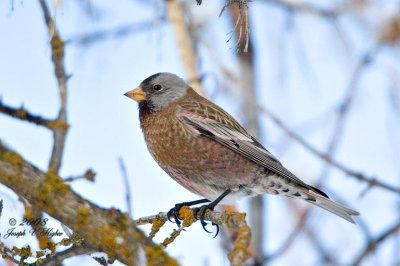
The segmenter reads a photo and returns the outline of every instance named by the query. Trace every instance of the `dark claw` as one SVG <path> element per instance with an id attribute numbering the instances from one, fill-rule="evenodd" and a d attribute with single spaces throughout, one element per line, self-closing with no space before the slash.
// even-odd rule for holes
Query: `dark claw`
<path id="1" fill-rule="evenodd" d="M 219 225 L 214 223 L 211 224 L 214 226 L 216 226 L 216 231 L 217 231 L 213 238 L 216 238 L 219 233 Z"/>
<path id="2" fill-rule="evenodd" d="M 181 224 L 181 222 L 178 216 L 179 211 L 182 206 L 180 204 L 176 204 L 175 206 L 168 211 L 167 216 L 169 221 L 176 224 L 179 228 Z M 173 221 L 172 219 L 173 217 Z"/>
<path id="3" fill-rule="evenodd" d="M 206 231 L 208 233 L 213 233 L 209 231 L 206 229 L 206 227 L 208 224 L 208 223 L 201 219 L 200 221 L 204 231 Z"/>
<path id="4" fill-rule="evenodd" d="M 198 217 L 205 232 L 206 231 L 208 233 L 213 233 L 206 229 L 206 227 L 208 224 L 208 223 L 204 221 L 204 215 L 207 209 L 208 210 L 213 210 L 215 206 L 208 204 L 195 209 L 194 208 L 195 216 Z M 215 238 L 219 233 L 219 225 L 214 223 L 211 224 L 214 226 L 216 226 L 216 229 L 217 231 L 213 238 Z"/>

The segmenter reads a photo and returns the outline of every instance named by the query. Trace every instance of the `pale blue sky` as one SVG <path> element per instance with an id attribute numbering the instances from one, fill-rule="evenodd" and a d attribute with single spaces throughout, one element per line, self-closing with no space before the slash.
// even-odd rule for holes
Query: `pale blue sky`
<path id="1" fill-rule="evenodd" d="M 71 126 L 68 135 L 61 174 L 65 176 L 78 175 L 92 167 L 97 174 L 96 182 L 76 181 L 71 186 L 80 194 L 103 207 L 115 207 L 126 210 L 123 182 L 116 158 L 123 157 L 130 179 L 134 218 L 145 216 L 168 210 L 176 203 L 197 198 L 169 178 L 157 165 L 148 153 L 140 130 L 136 103 L 123 96 L 125 92 L 136 86 L 149 75 L 163 71 L 172 72 L 184 77 L 184 72 L 169 23 L 152 29 L 122 38 L 110 39 L 85 47 L 71 43 L 66 46 L 66 69 L 72 76 L 68 83 L 68 118 Z M 372 46 L 370 31 L 376 26 L 361 30 L 354 18 L 345 17 L 339 22 L 351 51 L 347 53 L 343 43 L 330 23 L 312 16 L 295 16 L 293 21 L 296 33 L 284 32 L 286 16 L 279 8 L 255 1 L 250 4 L 251 22 L 257 25 L 251 33 L 255 41 L 258 102 L 272 110 L 292 128 L 320 150 L 326 149 L 334 124 L 334 109 L 344 94 L 358 57 Z M 22 105 L 33 113 L 52 118 L 56 116 L 59 104 L 57 86 L 54 78 L 47 32 L 39 5 L 36 1 L 14 1 L 14 11 L 10 11 L 10 1 L 1 1 L 0 6 L 0 96 L 5 104 L 17 107 Z M 390 89 L 400 70 L 398 58 L 393 57 L 391 51 L 381 53 L 375 64 L 362 75 L 358 95 L 353 106 L 336 158 L 350 167 L 378 177 L 390 183 L 399 185 L 400 129 L 398 115 L 388 103 Z M 64 1 L 57 13 L 57 25 L 64 40 L 96 30 L 155 19 L 156 8 L 143 1 L 103 1 L 95 1 L 95 17 L 88 16 L 77 1 Z M 325 188 L 328 193 L 333 191 L 361 213 L 373 233 L 378 233 L 399 217 L 396 195 L 377 189 L 360 198 L 360 193 L 366 186 L 333 169 Z M 52 136 L 47 130 L 0 115 L 0 138 L 30 161 L 42 169 L 46 169 L 51 150 Z M 267 118 L 260 116 L 263 130 L 262 142 L 290 169 L 307 182 L 313 183 L 320 174 L 322 167 L 320 160 L 288 138 Z M 227 265 L 226 256 L 220 252 L 220 242 L 204 232 L 199 224 L 194 224 L 166 250 L 185 265 Z M 322 228 L 318 232 L 328 248 L 341 252 L 340 262 L 348 262 L 353 254 L 362 248 L 363 239 L 358 228 L 314 207 L 310 222 Z M 226 43 L 227 33 L 232 29 L 227 16 L 217 17 L 222 4 L 204 0 L 201 8 L 194 6 L 194 17 L 200 21 L 209 20 L 204 25 L 204 39 L 211 45 L 219 59 L 232 71 L 238 71 L 231 43 Z M 268 197 L 267 240 L 268 251 L 274 251 L 290 232 L 284 226 L 294 224 L 293 215 L 282 197 Z M 304 255 L 310 247 L 305 237 L 301 237 L 283 259 L 274 262 L 270 265 L 315 265 L 316 257 Z M 224 80 L 205 48 L 200 46 L 201 73 L 211 73 L 220 79 L 218 83 L 209 75 L 205 88 L 207 95 L 215 92 Z M 237 89 L 229 82 L 225 85 L 236 91 L 229 96 L 220 92 L 213 99 L 240 120 Z M 387 245 L 377 256 L 377 261 L 386 261 L 393 245 Z M 155 240 L 160 241 L 172 230 L 173 226 L 168 224 Z M 11 204 L 13 193 L 2 187 L 3 193 L 10 197 L 6 202 Z M 238 204 L 239 210 L 246 211 L 247 199 Z M 89 258 L 83 258 L 85 265 L 98 265 Z M 69 265 L 79 263 L 74 258 Z M 299 255 L 304 260 L 299 263 Z M 311 120 L 316 122 L 303 124 Z"/>

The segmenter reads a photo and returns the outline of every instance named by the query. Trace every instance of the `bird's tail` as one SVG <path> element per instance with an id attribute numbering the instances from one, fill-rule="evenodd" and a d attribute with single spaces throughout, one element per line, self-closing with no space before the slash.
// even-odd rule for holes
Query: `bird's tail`
<path id="1" fill-rule="evenodd" d="M 331 200 L 327 197 L 325 193 L 319 193 L 320 191 L 311 187 L 313 189 L 309 189 L 306 193 L 308 197 L 309 198 L 305 199 L 307 201 L 332 213 L 354 224 L 355 224 L 354 220 L 353 220 L 352 216 L 356 216 L 359 215 L 359 212 L 355 211 L 340 204 Z"/>

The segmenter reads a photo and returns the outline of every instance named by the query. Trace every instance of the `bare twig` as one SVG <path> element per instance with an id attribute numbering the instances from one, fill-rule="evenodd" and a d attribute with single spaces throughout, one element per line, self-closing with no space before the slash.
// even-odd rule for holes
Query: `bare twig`
<path id="1" fill-rule="evenodd" d="M 64 260 L 69 258 L 72 257 L 80 255 L 89 255 L 94 252 L 96 251 L 86 246 L 73 246 L 63 251 L 58 252 L 52 256 L 51 256 L 47 259 L 43 261 L 42 266 L 56 266 L 61 265 Z"/>
<path id="2" fill-rule="evenodd" d="M 91 182 L 94 182 L 95 180 L 96 173 L 91 169 L 87 169 L 82 175 L 76 176 L 71 176 L 64 179 L 65 182 L 70 182 L 75 181 L 81 179 L 85 179 Z"/>
<path id="3" fill-rule="evenodd" d="M 45 0 L 39 0 L 47 27 L 49 32 L 52 55 L 52 60 L 53 62 L 55 75 L 57 79 L 58 85 L 61 104 L 57 119 L 56 121 L 65 125 L 67 125 L 66 103 L 67 103 L 67 83 L 68 77 L 65 70 L 64 63 L 64 43 L 58 33 L 46 2 Z M 60 168 L 68 127 L 55 127 L 53 130 L 53 136 L 54 142 L 49 164 L 49 171 L 58 174 Z"/>
<path id="4" fill-rule="evenodd" d="M 45 127 L 49 129 L 51 129 L 56 125 L 55 120 L 47 119 L 49 118 L 44 118 L 38 115 L 35 115 L 31 113 L 22 106 L 20 108 L 16 108 L 5 105 L 0 101 L 0 113 L 2 113 L 18 119 L 36 124 L 36 125 Z"/>
<path id="5" fill-rule="evenodd" d="M 6 259 L 18 265 L 20 265 L 20 261 L 15 258 L 16 257 L 13 252 L 9 248 L 5 246 L 3 242 L 0 241 L 0 252 L 3 259 Z"/>
<path id="6" fill-rule="evenodd" d="M 322 9 L 304 2 L 287 1 L 281 0 L 263 0 L 267 3 L 275 5 L 281 8 L 287 9 L 290 12 L 309 13 L 325 18 L 330 19 L 335 18 L 339 15 L 341 14 L 340 10 L 334 10 Z"/>
<path id="7" fill-rule="evenodd" d="M 378 48 L 374 48 L 367 52 L 361 59 L 359 63 L 356 67 L 352 75 L 348 85 L 346 91 L 343 101 L 339 105 L 338 111 L 337 113 L 336 124 L 331 137 L 326 153 L 327 157 L 333 158 L 339 146 L 339 143 L 343 135 L 345 125 L 353 103 L 356 96 L 359 88 L 358 84 L 362 74 L 368 66 L 372 63 L 375 56 L 378 51 Z M 326 162 L 321 172 L 320 176 L 317 180 L 325 180 L 328 175 L 331 164 Z"/>
<path id="8" fill-rule="evenodd" d="M 390 185 L 379 180 L 377 178 L 365 175 L 363 173 L 353 170 L 349 168 L 343 164 L 338 162 L 326 154 L 319 151 L 309 143 L 303 139 L 303 138 L 293 131 L 280 119 L 271 111 L 265 107 L 259 105 L 257 109 L 266 115 L 280 128 L 290 137 L 295 140 L 305 148 L 312 153 L 328 163 L 346 174 L 355 178 L 358 180 L 368 183 L 369 187 L 377 186 L 390 191 L 400 194 L 400 188 Z M 234 73 L 221 64 L 218 64 L 222 72 L 229 81 L 230 79 L 233 83 L 243 87 L 244 85 L 242 80 L 238 79 Z M 367 64 L 371 57 L 376 51 L 374 48 L 372 51 L 365 56 L 362 64 Z M 212 53 L 211 49 L 200 37 L 199 40 L 202 40 L 205 46 L 209 51 L 212 56 L 216 59 L 216 55 Z M 221 60 L 214 60 L 218 63 Z"/>
<path id="9" fill-rule="evenodd" d="M 305 233 L 309 238 L 310 242 L 317 252 L 321 258 L 322 259 L 322 263 L 317 263 L 323 265 L 328 265 L 337 266 L 338 264 L 338 260 L 332 255 L 330 253 L 324 245 L 322 241 L 319 240 L 318 235 L 313 231 L 315 230 L 311 227 L 305 226 L 303 230 Z"/>
<path id="10" fill-rule="evenodd" d="M 120 157 L 119 156 L 118 160 L 120 168 L 121 173 L 123 178 L 125 189 L 125 199 L 127 207 L 127 211 L 130 217 L 133 217 L 132 203 L 131 200 L 132 199 L 131 194 L 130 184 L 129 179 L 123 159 Z"/>
<path id="11" fill-rule="evenodd" d="M 362 261 L 376 249 L 380 246 L 379 245 L 391 236 L 394 236 L 400 229 L 400 221 L 398 221 L 393 225 L 385 230 L 378 236 L 371 241 L 368 242 L 366 246 L 354 260 L 350 265 L 355 265 L 353 266 L 361 265 Z"/>
<path id="12" fill-rule="evenodd" d="M 269 255 L 265 256 L 264 261 L 268 263 L 269 262 L 277 258 L 287 251 L 294 242 L 299 234 L 301 233 L 306 223 L 306 219 L 309 209 L 307 209 L 303 211 L 302 210 L 301 214 L 297 215 L 298 219 L 296 226 L 294 228 L 280 247 L 276 249 L 277 250 Z"/>
<path id="13" fill-rule="evenodd" d="M 87 33 L 69 37 L 66 45 L 74 45 L 87 46 L 102 41 L 113 38 L 120 38 L 124 37 L 129 36 L 136 33 L 145 32 L 155 27 L 155 23 L 153 19 L 151 20 L 141 22 L 118 26 L 114 28 L 102 30 L 95 31 L 90 33 Z M 162 23 L 166 23 L 166 17 L 160 17 L 159 22 Z"/>
<path id="14" fill-rule="evenodd" d="M 374 177 L 367 176 L 360 172 L 351 169 L 339 162 L 330 157 L 326 154 L 319 151 L 313 146 L 293 131 L 282 121 L 273 113 L 265 107 L 259 106 L 260 111 L 266 115 L 280 128 L 289 136 L 295 140 L 305 148 L 313 154 L 333 166 L 337 169 L 354 178 L 358 180 L 367 183 L 371 187 L 376 186 L 398 194 L 400 194 L 400 188 L 388 184 L 381 181 Z"/>

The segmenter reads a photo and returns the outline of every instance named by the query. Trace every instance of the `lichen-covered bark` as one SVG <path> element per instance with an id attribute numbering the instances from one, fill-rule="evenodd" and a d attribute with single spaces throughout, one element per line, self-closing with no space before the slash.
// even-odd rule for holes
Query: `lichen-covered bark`
<path id="1" fill-rule="evenodd" d="M 116 259 L 128 265 L 137 265 L 137 247 L 140 246 L 145 250 L 149 265 L 177 265 L 176 261 L 168 256 L 160 247 L 152 243 L 150 239 L 146 237 L 142 231 L 136 228 L 134 222 L 126 215 L 115 209 L 104 209 L 88 201 L 77 194 L 57 175 L 43 172 L 14 152 L 3 145 L 0 140 L 0 182 L 11 189 L 20 196 L 25 198 L 34 206 L 62 222 L 84 238 L 86 243 L 92 248 L 107 253 L 110 259 Z"/>

